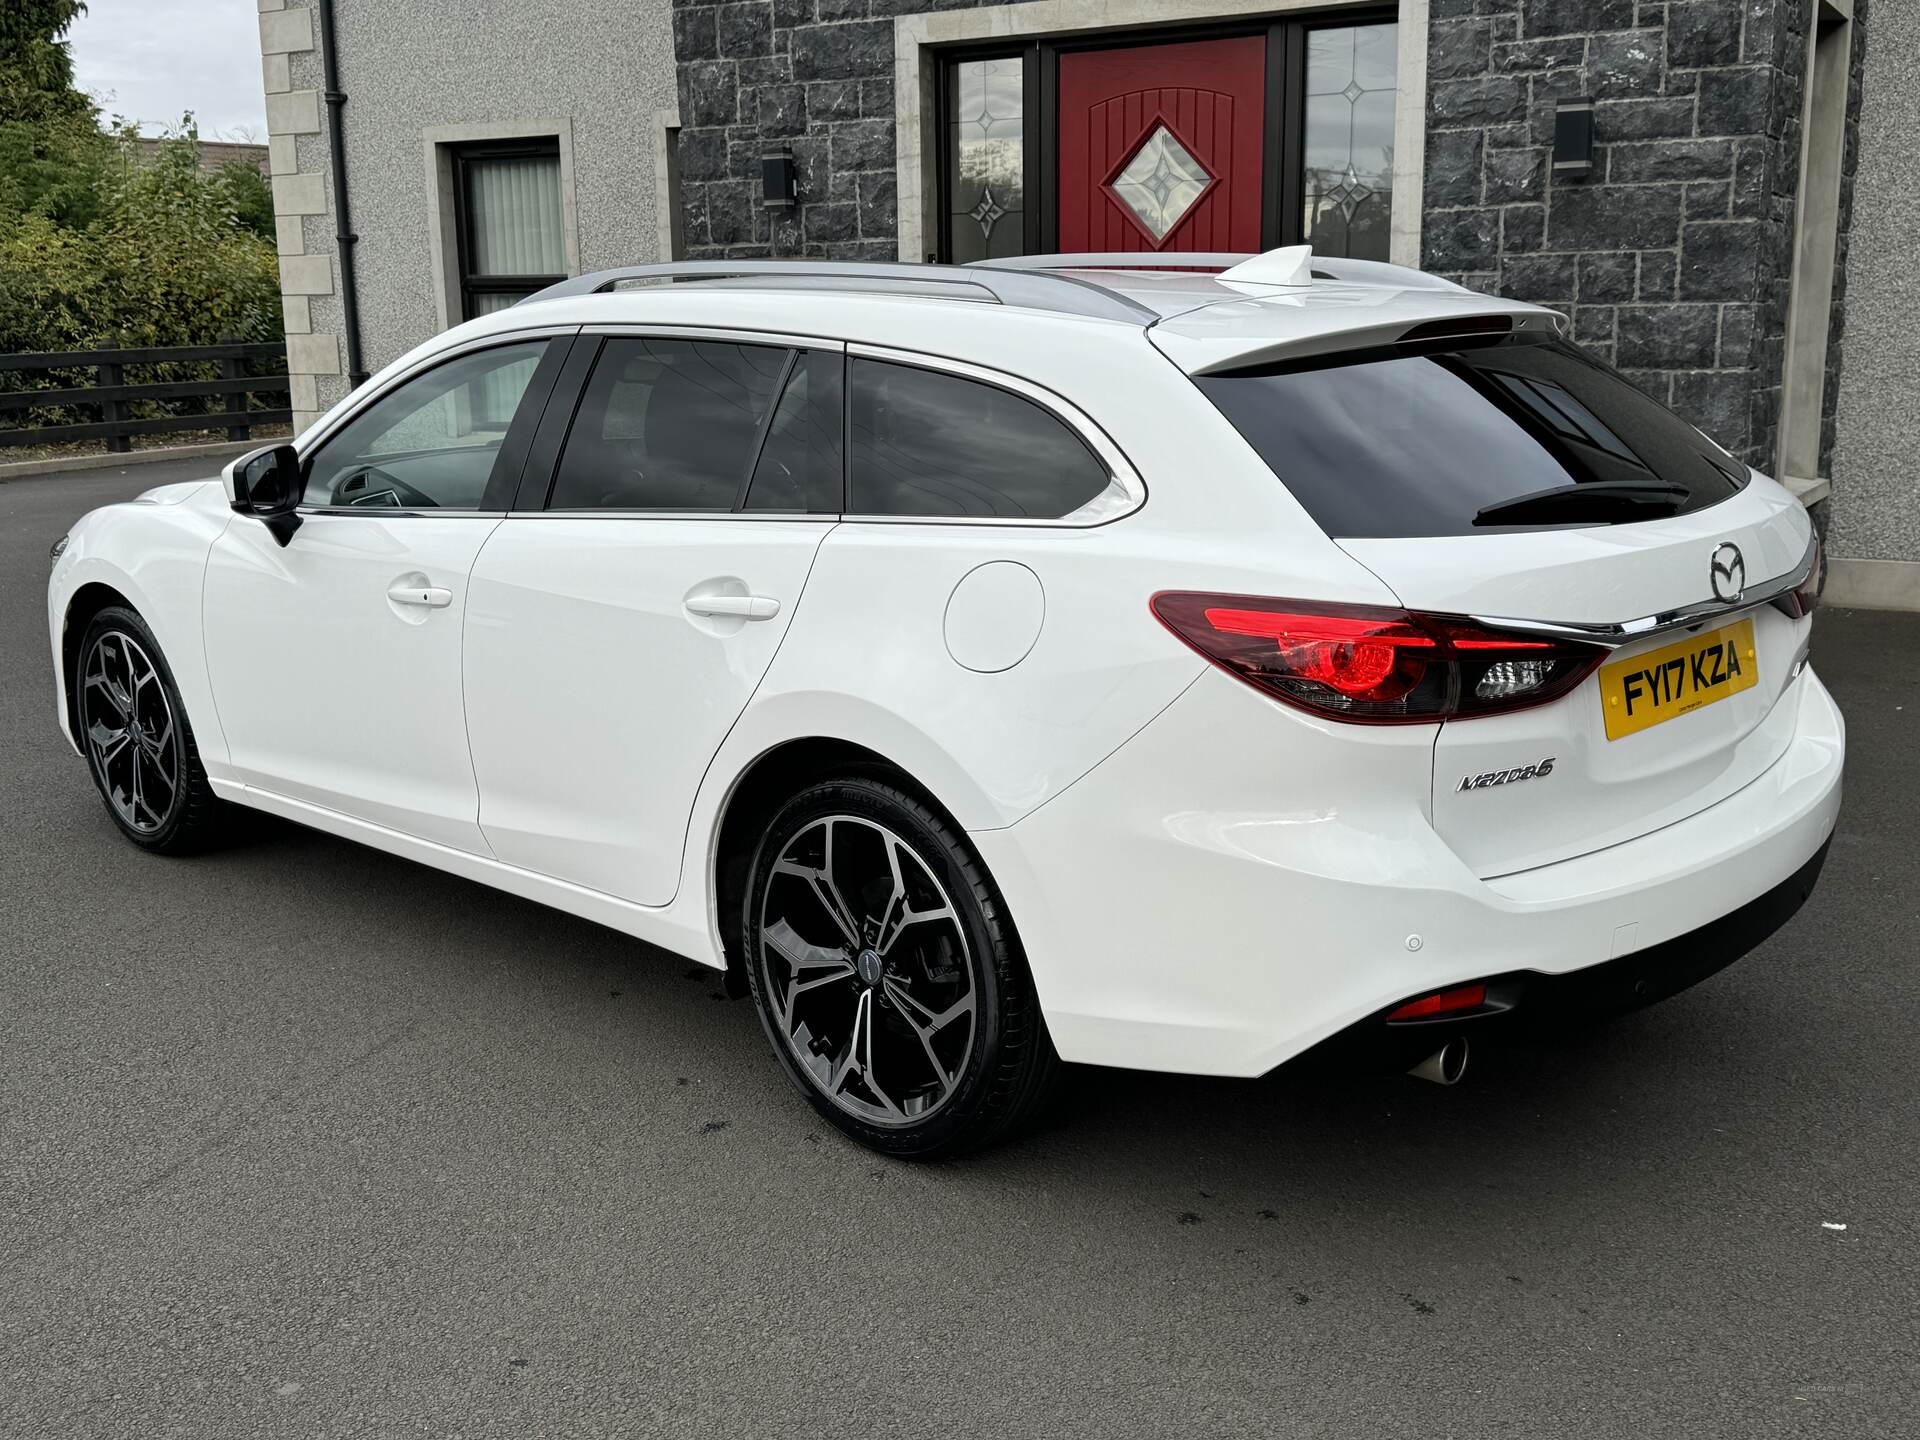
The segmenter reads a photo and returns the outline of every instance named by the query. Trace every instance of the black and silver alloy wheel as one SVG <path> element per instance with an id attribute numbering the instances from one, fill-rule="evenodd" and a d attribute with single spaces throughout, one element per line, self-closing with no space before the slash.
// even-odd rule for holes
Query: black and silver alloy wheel
<path id="1" fill-rule="evenodd" d="M 183 758 L 180 731 L 159 672 L 143 645 L 125 631 L 109 630 L 94 636 L 83 658 L 80 671 L 80 715 L 85 744 L 103 795 L 122 824 L 137 835 L 154 836 L 165 826 L 179 799 Z"/>
<path id="2" fill-rule="evenodd" d="M 996 893 L 965 840 L 918 799 L 876 778 L 856 776 L 821 783 L 793 798 L 773 819 L 754 864 L 743 919 L 744 954 L 762 1021 L 784 1067 L 820 1113 L 858 1140 L 886 1153 L 924 1158 L 972 1148 L 1002 1134 L 1031 1108 L 1054 1064 L 1025 965 Z"/>
<path id="3" fill-rule="evenodd" d="M 763 977 L 782 1042 L 831 1103 L 874 1125 L 898 1126 L 929 1117 L 948 1100 L 973 1048 L 977 1007 L 966 942 L 954 905 L 925 863 L 897 834 L 873 820 L 855 815 L 828 815 L 812 821 L 787 841 L 774 865 L 760 907 Z"/>
<path id="4" fill-rule="evenodd" d="M 225 807 L 214 795 L 198 755 L 192 728 L 164 653 L 144 620 L 132 609 L 113 605 L 95 615 L 81 637 L 70 679 L 74 732 L 109 813 L 122 834 L 143 848 L 163 853 L 181 853 L 202 848 L 222 831 Z"/>

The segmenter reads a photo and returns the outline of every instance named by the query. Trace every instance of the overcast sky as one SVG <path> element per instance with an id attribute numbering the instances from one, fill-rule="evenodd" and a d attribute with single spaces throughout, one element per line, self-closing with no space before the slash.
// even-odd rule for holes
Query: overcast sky
<path id="1" fill-rule="evenodd" d="M 195 113 L 203 138 L 249 138 L 264 144 L 266 135 L 256 0 L 87 0 L 87 11 L 69 31 L 77 85 L 95 96 L 104 116 L 118 115 L 137 122 L 148 135 L 178 123 L 184 110 Z"/>

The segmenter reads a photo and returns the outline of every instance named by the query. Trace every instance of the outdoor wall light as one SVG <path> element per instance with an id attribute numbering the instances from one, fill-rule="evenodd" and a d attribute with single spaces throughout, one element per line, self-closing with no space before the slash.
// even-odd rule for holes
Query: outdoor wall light
<path id="1" fill-rule="evenodd" d="M 791 146 L 782 146 L 775 150 L 765 151 L 762 155 L 763 203 L 767 208 L 790 209 L 796 204 L 796 185 L 794 158 Z"/>
<path id="2" fill-rule="evenodd" d="M 1587 98 L 1560 99 L 1556 108 L 1552 171 L 1556 178 L 1579 178 L 1590 174 L 1593 162 L 1594 124 L 1593 102 Z"/>

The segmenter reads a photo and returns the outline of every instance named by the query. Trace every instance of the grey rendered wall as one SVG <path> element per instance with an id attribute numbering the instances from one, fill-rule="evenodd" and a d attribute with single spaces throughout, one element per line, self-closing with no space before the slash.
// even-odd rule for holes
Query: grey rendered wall
<path id="1" fill-rule="evenodd" d="M 1920 562 L 1920 277 L 1920 149 L 1913 138 L 1920 133 L 1920 6 L 1880 2 L 1873 10 L 1873 31 L 1866 55 L 1845 326 L 1845 365 L 1840 378 L 1833 471 L 1831 542 L 1835 555 L 1861 560 Z M 1920 572 L 1908 572 L 1903 589 L 1910 602 L 1920 602 Z"/>
<path id="2" fill-rule="evenodd" d="M 577 251 L 583 269 L 656 259 L 656 112 L 674 107 L 677 89 L 667 0 L 590 5 L 575 0 L 335 0 L 335 20 L 352 226 L 359 237 L 355 258 L 364 366 L 370 373 L 438 330 L 427 130 L 557 120 L 570 128 Z M 338 272 L 318 38 L 312 0 L 259 0 L 269 113 L 296 411 L 324 409 L 345 393 Z"/>

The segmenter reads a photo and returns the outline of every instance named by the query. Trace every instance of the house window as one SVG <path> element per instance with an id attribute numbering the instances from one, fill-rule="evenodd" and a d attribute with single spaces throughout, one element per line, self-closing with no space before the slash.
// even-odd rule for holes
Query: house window
<path id="1" fill-rule="evenodd" d="M 1056 251 L 1249 251 L 1305 242 L 1326 255 L 1386 260 L 1390 246 L 1399 36 L 1392 8 L 1357 8 L 1309 20 L 1253 21 L 1085 41 L 1064 39 L 951 52 L 937 70 L 940 130 L 937 258 L 955 263 Z"/>
<path id="2" fill-rule="evenodd" d="M 565 277 L 567 271 L 559 148 L 550 140 L 462 146 L 454 154 L 462 320 L 496 312 Z"/>

